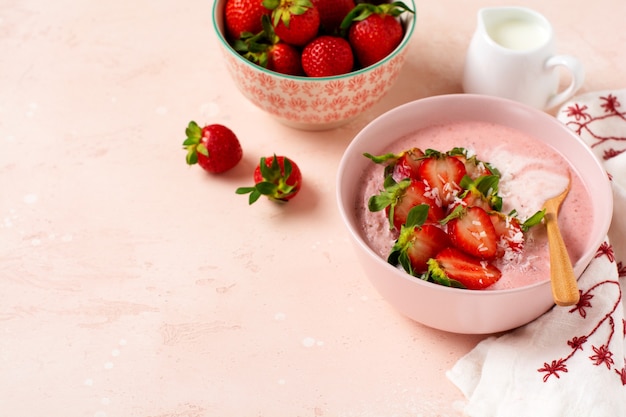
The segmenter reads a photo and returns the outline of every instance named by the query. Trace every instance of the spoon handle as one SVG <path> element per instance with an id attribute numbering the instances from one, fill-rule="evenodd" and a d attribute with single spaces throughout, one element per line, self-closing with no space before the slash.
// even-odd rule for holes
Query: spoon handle
<path id="1" fill-rule="evenodd" d="M 556 214 L 546 212 L 546 224 L 550 255 L 550 265 L 552 277 L 551 281 L 553 296 L 556 304 L 560 306 L 569 306 L 577 304 L 580 296 L 575 275 L 573 269 L 568 253 L 558 226 L 558 222 Z"/>

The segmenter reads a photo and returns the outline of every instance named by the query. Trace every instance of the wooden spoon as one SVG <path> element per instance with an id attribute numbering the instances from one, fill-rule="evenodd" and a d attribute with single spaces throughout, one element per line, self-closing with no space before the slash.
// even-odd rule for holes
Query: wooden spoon
<path id="1" fill-rule="evenodd" d="M 544 203 L 545 215 L 544 219 L 546 226 L 549 245 L 550 259 L 551 280 L 553 297 L 556 304 L 560 306 L 569 306 L 577 304 L 580 296 L 576 279 L 571 262 L 558 225 L 558 213 L 562 204 L 569 192 L 571 184 L 571 176 L 566 188 L 560 195 L 549 199 Z"/>

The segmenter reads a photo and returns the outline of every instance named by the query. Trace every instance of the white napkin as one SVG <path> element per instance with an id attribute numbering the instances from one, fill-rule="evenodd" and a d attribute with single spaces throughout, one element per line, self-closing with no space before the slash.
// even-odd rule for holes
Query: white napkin
<path id="1" fill-rule="evenodd" d="M 556 307 L 530 324 L 500 336 L 487 338 L 461 359 L 447 373 L 448 377 L 463 393 L 468 400 L 464 412 L 471 417 L 609 417 L 626 416 L 626 373 L 625 308 L 622 298 L 626 278 L 626 90 L 592 92 L 575 98 L 560 108 L 557 118 L 582 137 L 611 175 L 614 194 L 614 215 L 608 238 L 579 280 L 579 287 L 582 292 L 581 301 L 574 307 Z"/>

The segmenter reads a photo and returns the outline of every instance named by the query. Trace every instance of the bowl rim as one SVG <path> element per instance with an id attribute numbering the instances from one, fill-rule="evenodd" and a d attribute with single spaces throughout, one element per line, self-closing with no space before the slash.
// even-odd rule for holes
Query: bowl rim
<path id="1" fill-rule="evenodd" d="M 284 74 L 269 70 L 253 63 L 246 59 L 234 50 L 227 40 L 222 31 L 220 25 L 224 25 L 222 13 L 224 4 L 226 0 L 215 0 L 212 9 L 212 20 L 213 28 L 219 41 L 226 50 L 239 61 L 244 63 L 266 74 L 273 76 L 306 82 L 320 82 L 339 80 L 365 73 L 368 73 L 385 64 L 396 57 L 405 47 L 411 39 L 415 28 L 417 14 L 415 0 L 404 0 L 414 13 L 408 13 L 403 19 L 405 26 L 405 33 L 399 45 L 386 57 L 374 64 L 348 73 L 334 76 L 318 77 L 296 76 Z"/>
<path id="2" fill-rule="evenodd" d="M 403 112 L 408 108 L 424 103 L 444 100 L 460 100 L 481 102 L 488 101 L 532 113 L 533 117 L 544 119 L 546 123 L 556 123 L 563 132 L 588 150 L 593 159 L 596 168 L 606 172 L 598 159 L 580 136 L 576 134 L 554 117 L 542 111 L 516 101 L 499 97 L 475 94 L 461 93 L 452 93 L 433 96 L 417 99 L 403 104 L 387 111 L 374 119 L 361 129 L 348 145 L 338 165 L 336 187 L 336 196 L 341 218 L 351 237 L 375 262 L 398 278 L 409 281 L 415 285 L 424 286 L 432 290 L 447 292 L 457 295 L 461 294 L 475 298 L 522 293 L 534 290 L 538 287 L 550 285 L 550 278 L 532 284 L 514 288 L 487 290 L 471 290 L 448 287 L 423 280 L 395 267 L 387 262 L 370 247 L 358 231 L 353 228 L 348 211 L 349 207 L 345 207 L 344 203 L 342 177 L 349 163 L 349 158 L 359 144 L 359 139 L 382 120 L 394 114 Z M 603 218 L 602 229 L 604 234 L 591 243 L 599 247 L 606 238 L 613 214 L 613 196 L 609 178 L 606 175 L 602 185 L 606 188 L 608 200 L 604 204 L 607 208 L 607 215 Z M 584 265 L 583 272 L 589 264 L 591 260 Z"/>

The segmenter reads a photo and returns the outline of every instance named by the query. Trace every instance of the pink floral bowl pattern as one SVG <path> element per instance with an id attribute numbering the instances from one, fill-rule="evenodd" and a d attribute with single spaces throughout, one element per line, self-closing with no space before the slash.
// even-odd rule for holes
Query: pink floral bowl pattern
<path id="1" fill-rule="evenodd" d="M 227 68 L 241 93 L 255 105 L 286 125 L 305 130 L 322 130 L 336 128 L 351 121 L 370 108 L 386 94 L 396 81 L 404 63 L 408 44 L 414 29 L 415 22 L 414 15 L 405 12 L 403 19 L 405 34 L 401 43 L 389 56 L 374 65 L 340 76 L 314 78 L 284 75 L 267 70 L 248 61 L 231 48 L 224 34 L 223 12 L 225 0 L 216 0 L 213 9 L 213 24 L 221 45 Z M 416 10 L 413 0 L 405 2 L 411 9 Z"/>

